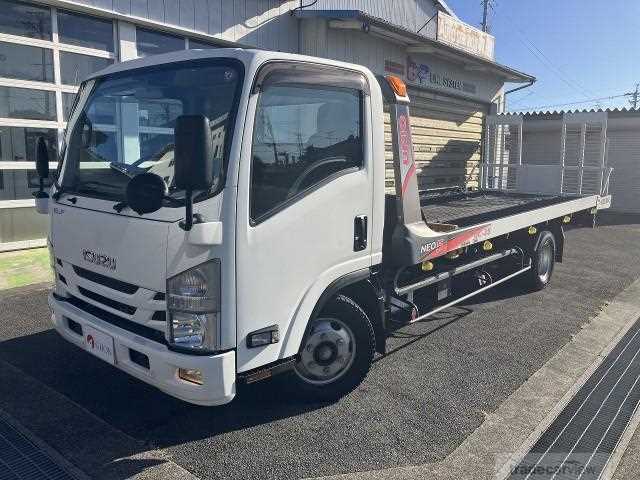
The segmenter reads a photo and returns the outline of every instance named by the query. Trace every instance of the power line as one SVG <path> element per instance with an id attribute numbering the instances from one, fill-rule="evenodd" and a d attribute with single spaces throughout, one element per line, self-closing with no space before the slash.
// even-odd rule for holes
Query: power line
<path id="1" fill-rule="evenodd" d="M 640 83 L 636 83 L 634 92 L 632 92 L 624 94 L 624 96 L 628 96 L 632 98 L 629 100 L 629 104 L 635 109 L 637 108 L 638 103 L 640 99 L 640 93 L 639 91 L 640 87 Z"/>
<path id="2" fill-rule="evenodd" d="M 612 96 L 606 97 L 594 98 L 581 101 L 563 103 L 559 104 L 555 104 L 539 106 L 525 107 L 513 110 L 516 111 L 526 111 L 541 110 L 541 109 L 575 105 L 587 103 L 592 103 L 601 101 L 610 100 L 623 97 L 628 96 L 628 94 L 621 94 L 619 95 Z"/>
<path id="3" fill-rule="evenodd" d="M 535 57 L 548 68 L 564 83 L 570 88 L 578 91 L 582 95 L 589 96 L 595 93 L 589 91 L 577 82 L 573 80 L 551 61 L 549 57 L 528 38 L 526 33 L 519 27 L 514 19 L 510 15 L 505 12 L 501 11 L 499 15 L 504 15 L 509 20 L 509 24 L 513 27 L 522 38 L 520 40 Z M 492 7 L 495 14 L 499 13 Z"/>

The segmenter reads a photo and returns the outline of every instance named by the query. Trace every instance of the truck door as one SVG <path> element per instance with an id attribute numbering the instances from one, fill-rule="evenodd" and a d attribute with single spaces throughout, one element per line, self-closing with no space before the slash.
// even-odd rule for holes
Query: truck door
<path id="1" fill-rule="evenodd" d="M 283 63 L 271 64 L 262 68 L 250 99 L 242 150 L 238 189 L 236 264 L 237 278 L 237 351 L 238 371 L 242 372 L 296 353 L 309 316 L 320 294 L 336 278 L 371 265 L 370 251 L 373 173 L 371 162 L 370 109 L 367 81 L 362 74 L 342 69 Z M 280 343 L 250 349 L 246 345 L 246 334 L 275 324 L 279 327 Z"/>

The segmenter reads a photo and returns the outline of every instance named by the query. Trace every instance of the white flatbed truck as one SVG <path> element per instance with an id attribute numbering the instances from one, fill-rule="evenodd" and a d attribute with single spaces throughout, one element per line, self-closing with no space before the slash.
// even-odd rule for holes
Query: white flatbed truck
<path id="1" fill-rule="evenodd" d="M 550 281 L 555 261 L 562 260 L 564 222 L 592 222 L 598 209 L 609 207 L 610 196 L 537 195 L 487 190 L 418 191 L 406 88 L 398 77 L 377 78 L 365 67 L 324 59 L 257 50 L 221 49 L 178 52 L 120 63 L 98 72 L 83 82 L 70 117 L 53 186 L 49 193 L 42 189 L 50 167 L 46 141 L 38 138 L 36 166 L 42 181 L 35 200 L 39 211 L 50 215 L 49 249 L 56 280 L 49 299 L 54 327 L 66 339 L 137 378 L 187 402 L 203 405 L 221 405 L 234 399 L 237 382 L 256 382 L 283 373 L 283 385 L 293 393 L 316 400 L 335 399 L 351 391 L 366 377 L 376 351 L 384 354 L 388 332 L 428 316 L 519 275 L 533 288 L 544 288 Z M 391 113 L 396 195 L 385 195 L 385 102 Z"/>

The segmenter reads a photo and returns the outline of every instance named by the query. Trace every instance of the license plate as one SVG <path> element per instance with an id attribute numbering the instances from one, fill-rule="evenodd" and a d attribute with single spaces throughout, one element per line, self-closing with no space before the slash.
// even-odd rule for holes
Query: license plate
<path id="1" fill-rule="evenodd" d="M 87 325 L 83 325 L 83 334 L 84 336 L 83 341 L 86 350 L 94 355 L 111 364 L 115 365 L 114 342 L 113 337 Z"/>

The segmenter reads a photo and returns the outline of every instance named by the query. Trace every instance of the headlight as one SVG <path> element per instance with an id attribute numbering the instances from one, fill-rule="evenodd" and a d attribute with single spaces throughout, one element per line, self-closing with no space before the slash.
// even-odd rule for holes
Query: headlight
<path id="1" fill-rule="evenodd" d="M 174 276 L 167 281 L 167 309 L 168 315 L 166 337 L 169 344 L 175 347 L 198 352 L 213 352 L 220 349 L 220 316 L 221 276 L 220 261 L 216 259 L 205 263 Z"/>

